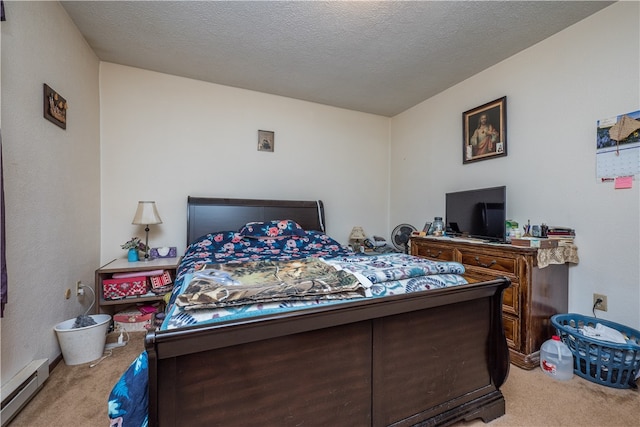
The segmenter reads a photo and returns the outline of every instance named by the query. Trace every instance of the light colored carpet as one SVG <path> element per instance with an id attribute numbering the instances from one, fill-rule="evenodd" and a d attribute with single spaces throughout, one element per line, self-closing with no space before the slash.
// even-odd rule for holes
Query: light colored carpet
<path id="1" fill-rule="evenodd" d="M 575 375 L 569 381 L 558 381 L 548 376 L 539 368 L 529 371 L 511 365 L 506 383 L 500 388 L 506 400 L 506 414 L 486 425 L 478 420 L 465 423 L 458 423 L 460 427 L 472 426 L 476 427 L 481 425 L 518 427 L 523 426 L 534 427 L 541 426 L 607 426 L 616 427 L 640 425 L 640 395 L 637 389 L 618 389 L 593 383 Z"/>
<path id="2" fill-rule="evenodd" d="M 68 366 L 62 361 L 54 368 L 41 391 L 37 394 L 9 425 L 11 427 L 43 427 L 48 426 L 89 427 L 106 427 L 110 425 L 107 413 L 107 403 L 110 391 L 127 368 L 144 349 L 144 332 L 129 333 L 129 340 L 126 346 L 113 349 L 111 356 L 104 359 L 94 366 L 90 367 L 92 363 Z M 112 333 L 107 337 L 108 342 L 116 341 L 117 337 Z"/>
<path id="3" fill-rule="evenodd" d="M 634 389 L 616 389 L 595 384 L 576 376 L 565 382 L 557 381 L 545 375 L 539 368 L 527 371 L 511 365 L 508 379 L 501 389 L 506 399 L 506 414 L 488 424 L 478 420 L 457 423 L 456 427 L 481 426 L 508 426 L 512 427 L 527 426 L 640 426 L 640 393 Z M 108 426 L 107 403 L 109 392 L 124 371 L 143 349 L 144 333 L 132 333 L 128 344 L 124 347 L 114 349 L 112 356 L 106 358 L 93 368 L 89 364 L 68 366 L 61 362 L 56 367 L 40 392 L 11 423 L 9 427 L 35 427 L 64 426 L 79 427 Z"/>

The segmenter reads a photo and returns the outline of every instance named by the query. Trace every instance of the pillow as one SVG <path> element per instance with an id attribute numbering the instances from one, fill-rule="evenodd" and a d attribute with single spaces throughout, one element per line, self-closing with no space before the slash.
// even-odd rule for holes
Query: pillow
<path id="1" fill-rule="evenodd" d="M 291 220 L 271 220 L 273 221 L 261 222 L 254 222 L 248 223 L 240 229 L 240 235 L 244 237 L 255 238 L 272 238 L 298 236 L 306 236 L 306 233 L 299 224 Z"/>

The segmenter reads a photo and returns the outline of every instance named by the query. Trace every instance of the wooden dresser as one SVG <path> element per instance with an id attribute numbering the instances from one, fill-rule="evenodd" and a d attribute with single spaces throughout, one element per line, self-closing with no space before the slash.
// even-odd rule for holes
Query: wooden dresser
<path id="1" fill-rule="evenodd" d="M 512 363 L 525 369 L 533 369 L 539 365 L 539 351 L 541 344 L 556 333 L 549 318 L 556 313 L 566 313 L 568 309 L 568 264 L 551 264 L 543 268 L 538 267 L 538 249 L 501 244 L 466 242 L 461 240 L 423 237 L 411 237 L 411 254 L 435 260 L 461 262 L 466 268 L 465 277 L 471 282 L 483 281 L 501 276 L 505 276 L 511 279 L 512 285 L 503 292 L 503 322 Z"/>

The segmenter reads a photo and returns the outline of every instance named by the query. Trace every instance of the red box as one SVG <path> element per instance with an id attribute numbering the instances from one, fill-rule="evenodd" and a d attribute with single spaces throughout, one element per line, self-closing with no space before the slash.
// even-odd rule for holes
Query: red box
<path id="1" fill-rule="evenodd" d="M 151 287 L 153 289 L 163 288 L 171 284 L 172 280 L 171 276 L 168 271 L 164 271 L 163 274 L 156 276 L 152 276 L 148 279 L 150 279 Z"/>
<path id="2" fill-rule="evenodd" d="M 127 297 L 142 295 L 146 294 L 148 291 L 147 281 L 145 276 L 141 276 L 139 277 L 134 277 L 115 279 L 109 279 L 103 280 L 103 291 L 104 299 L 108 300 L 119 299 Z"/>

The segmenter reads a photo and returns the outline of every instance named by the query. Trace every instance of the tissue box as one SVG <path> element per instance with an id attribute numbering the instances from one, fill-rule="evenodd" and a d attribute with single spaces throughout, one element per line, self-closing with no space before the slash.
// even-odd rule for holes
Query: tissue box
<path id="1" fill-rule="evenodd" d="M 158 247 L 156 248 L 151 248 L 150 252 L 150 256 L 154 259 L 159 258 L 175 258 L 177 255 L 177 247 Z"/>
<path id="2" fill-rule="evenodd" d="M 107 279 L 103 280 L 103 295 L 105 300 L 111 300 L 142 295 L 148 293 L 147 280 L 145 276 L 141 276 L 139 277 L 134 277 L 113 279 Z"/>

